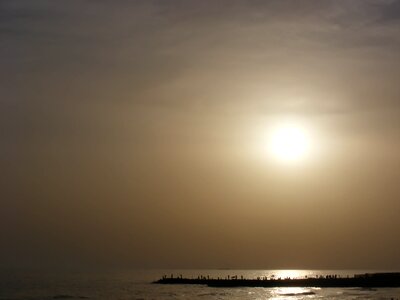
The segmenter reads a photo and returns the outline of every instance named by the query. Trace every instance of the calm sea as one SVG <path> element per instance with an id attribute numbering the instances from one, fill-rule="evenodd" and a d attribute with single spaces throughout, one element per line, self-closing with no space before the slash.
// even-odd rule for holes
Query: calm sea
<path id="1" fill-rule="evenodd" d="M 341 288 L 234 288 L 227 289 L 223 288 L 212 288 L 205 286 L 154 285 L 150 283 L 162 276 L 173 274 L 188 277 L 196 277 L 200 275 L 216 277 L 241 276 L 252 278 L 275 275 L 277 277 L 296 277 L 335 274 L 342 276 L 378 271 L 364 270 L 335 271 L 331 270 L 190 270 L 146 270 L 137 271 L 82 273 L 71 272 L 67 273 L 47 272 L 1 272 L 0 277 L 0 300 L 9 299 L 126 299 L 138 300 L 159 299 L 264 299 L 392 299 L 400 299 L 400 288 L 383 289 Z"/>

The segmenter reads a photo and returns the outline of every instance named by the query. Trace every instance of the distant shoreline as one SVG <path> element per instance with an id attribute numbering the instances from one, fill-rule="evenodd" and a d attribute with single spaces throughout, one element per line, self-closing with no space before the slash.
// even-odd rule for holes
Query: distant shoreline
<path id="1" fill-rule="evenodd" d="M 285 278 L 265 277 L 253 279 L 239 278 L 235 276 L 223 278 L 213 278 L 209 276 L 200 276 L 196 278 L 184 278 L 180 275 L 175 277 L 172 274 L 170 277 L 164 276 L 160 279 L 152 283 L 157 284 L 170 284 L 193 285 L 206 285 L 210 287 L 264 287 L 268 288 L 279 287 L 326 287 L 332 288 L 336 287 L 340 288 L 353 287 L 357 287 L 376 288 L 383 287 L 387 288 L 392 287 L 400 287 L 400 272 L 390 272 L 388 273 L 374 273 L 354 274 L 353 276 L 343 277 L 335 274 L 322 276 L 323 275 L 307 278 Z"/>

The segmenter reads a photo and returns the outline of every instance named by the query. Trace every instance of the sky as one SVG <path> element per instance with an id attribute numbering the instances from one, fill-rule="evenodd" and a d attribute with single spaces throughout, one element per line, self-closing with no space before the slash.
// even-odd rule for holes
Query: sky
<path id="1" fill-rule="evenodd" d="M 11 268 L 59 267 L 64 268 L 251 268 L 400 269 L 400 85 L 400 1 L 258 0 L 146 1 L 0 0 L 0 261 L 0 266 Z M 301 124 L 310 136 L 310 152 L 306 159 L 295 164 L 284 164 L 270 157 L 265 145 L 270 129 L 286 122 Z"/>

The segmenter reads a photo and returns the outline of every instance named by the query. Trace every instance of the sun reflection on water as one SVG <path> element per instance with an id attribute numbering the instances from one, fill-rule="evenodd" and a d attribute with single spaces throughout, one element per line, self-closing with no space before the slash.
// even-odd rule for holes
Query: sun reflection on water
<path id="1" fill-rule="evenodd" d="M 271 272 L 272 274 L 271 276 L 278 280 L 278 278 L 285 279 L 289 278 L 292 279 L 298 279 L 307 277 L 312 272 L 310 272 L 306 270 L 276 270 Z"/>
<path id="2" fill-rule="evenodd" d="M 274 288 L 272 292 L 272 298 L 268 298 L 271 299 L 280 300 L 287 299 L 305 299 L 314 298 L 316 294 L 314 289 L 305 288 L 299 287 L 283 287 L 281 288 Z M 274 270 L 269 272 L 268 276 L 272 279 L 302 279 L 314 276 L 313 272 L 308 270 L 298 270 L 292 269 L 294 270 Z"/>
<path id="3" fill-rule="evenodd" d="M 298 296 L 307 296 L 307 298 L 310 296 L 315 295 L 315 292 L 314 292 L 310 289 L 298 287 L 287 287 L 283 288 L 277 288 L 272 291 L 273 297 L 269 299 L 278 299 L 283 300 L 282 296 L 292 297 L 296 297 L 296 300 Z"/>

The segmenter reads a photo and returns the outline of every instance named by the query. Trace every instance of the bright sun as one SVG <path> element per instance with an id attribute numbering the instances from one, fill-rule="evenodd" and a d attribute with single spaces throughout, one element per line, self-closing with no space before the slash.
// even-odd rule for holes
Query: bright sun
<path id="1" fill-rule="evenodd" d="M 306 132 L 302 127 L 294 125 L 287 125 L 285 126 L 277 127 L 271 134 L 269 147 L 274 157 L 284 162 L 292 162 L 299 161 L 305 158 L 309 151 L 309 138 Z"/>

